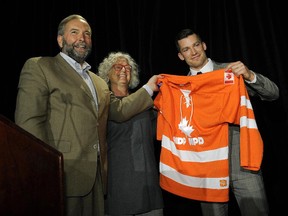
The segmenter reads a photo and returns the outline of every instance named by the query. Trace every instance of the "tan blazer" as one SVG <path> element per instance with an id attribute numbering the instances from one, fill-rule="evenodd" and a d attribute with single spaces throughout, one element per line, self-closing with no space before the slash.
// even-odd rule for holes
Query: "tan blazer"
<path id="1" fill-rule="evenodd" d="M 98 108 L 97 108 L 90 90 L 80 75 L 58 54 L 56 57 L 35 57 L 27 60 L 22 69 L 19 82 L 15 114 L 15 123 L 34 135 L 63 153 L 64 159 L 65 182 L 66 196 L 80 196 L 85 195 L 90 192 L 95 182 L 97 167 L 97 150 L 100 145 L 101 171 L 104 191 L 106 192 L 107 172 L 107 155 L 106 132 L 107 119 L 109 113 L 109 119 L 119 121 L 123 121 L 128 119 L 134 115 L 147 109 L 153 105 L 153 100 L 145 89 L 141 88 L 136 92 L 125 98 L 122 101 L 115 98 L 111 93 L 105 81 L 92 72 L 88 72 L 95 86 L 98 102 Z"/>

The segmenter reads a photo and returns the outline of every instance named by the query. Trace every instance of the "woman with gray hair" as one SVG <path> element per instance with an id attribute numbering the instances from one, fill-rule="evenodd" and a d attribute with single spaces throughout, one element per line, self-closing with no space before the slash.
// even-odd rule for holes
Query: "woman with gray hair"
<path id="1" fill-rule="evenodd" d="M 108 85 L 112 84 L 109 81 L 109 73 L 111 72 L 112 68 L 118 68 L 118 70 L 121 70 L 117 64 L 116 63 L 122 59 L 125 62 L 127 62 L 127 69 L 131 68 L 130 73 L 129 71 L 130 75 L 129 86 L 128 84 L 129 89 L 133 89 L 138 86 L 139 82 L 139 68 L 137 64 L 133 58 L 128 54 L 123 52 L 111 52 L 100 64 L 98 68 L 98 72 L 100 77 L 104 79 L 108 84 Z"/>
<path id="2" fill-rule="evenodd" d="M 157 112 L 151 108 L 133 117 L 129 120 L 121 123 L 117 123 L 113 121 L 108 121 L 107 137 L 108 149 L 108 183 L 107 196 L 105 202 L 105 215 L 126 215 L 163 216 L 163 202 L 162 191 L 159 185 L 159 174 L 156 161 L 154 147 L 156 139 L 156 122 Z M 139 83 L 139 69 L 137 64 L 133 58 L 128 54 L 123 52 L 111 52 L 100 64 L 98 68 L 99 76 L 107 82 L 111 91 L 120 99 L 129 95 L 129 90 L 137 87 Z"/>

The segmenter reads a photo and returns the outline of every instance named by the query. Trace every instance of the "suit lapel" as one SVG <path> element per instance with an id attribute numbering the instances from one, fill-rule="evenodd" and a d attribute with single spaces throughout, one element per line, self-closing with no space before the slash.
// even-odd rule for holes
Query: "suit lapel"
<path id="1" fill-rule="evenodd" d="M 68 77 L 76 83 L 78 83 L 80 88 L 90 100 L 94 100 L 93 96 L 89 87 L 83 79 L 68 62 L 65 61 L 60 54 L 59 54 L 55 56 L 55 57 L 57 61 L 54 61 L 58 64 L 57 66 L 61 72 L 64 76 Z M 98 114 L 96 104 L 93 107 L 94 112 L 95 110 L 96 117 Z M 95 87 L 95 83 L 93 82 L 94 83 L 94 87 Z M 89 76 L 89 73 L 88 74 Z"/>
<path id="2" fill-rule="evenodd" d="M 89 98 L 93 99 L 93 96 L 88 86 L 81 76 L 77 73 L 73 67 L 71 67 L 71 65 L 62 58 L 60 54 L 59 53 L 56 57 L 57 61 L 59 62 L 58 66 L 62 72 L 60 72 L 65 74 L 65 76 L 69 77 L 75 81 L 75 82 L 80 83 L 80 87 L 85 93 Z"/>

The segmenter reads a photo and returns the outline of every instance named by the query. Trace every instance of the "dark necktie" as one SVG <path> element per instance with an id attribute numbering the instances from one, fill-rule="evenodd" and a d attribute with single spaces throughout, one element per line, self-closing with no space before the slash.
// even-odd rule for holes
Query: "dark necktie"
<path id="1" fill-rule="evenodd" d="M 198 74 L 196 75 L 199 75 L 203 73 L 200 71 L 196 73 Z"/>

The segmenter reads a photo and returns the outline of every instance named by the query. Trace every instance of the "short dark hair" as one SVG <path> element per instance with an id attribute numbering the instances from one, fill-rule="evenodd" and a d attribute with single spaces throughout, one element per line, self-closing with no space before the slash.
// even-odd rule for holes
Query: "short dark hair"
<path id="1" fill-rule="evenodd" d="M 191 29 L 187 28 L 185 29 L 183 29 L 179 32 L 178 33 L 175 38 L 175 44 L 178 52 L 179 50 L 180 52 L 180 48 L 178 42 L 178 41 L 191 35 L 196 34 L 198 38 L 200 41 L 201 43 L 202 41 L 202 40 L 198 33 L 197 33 Z"/>

